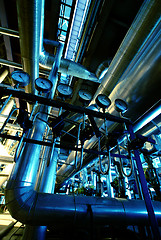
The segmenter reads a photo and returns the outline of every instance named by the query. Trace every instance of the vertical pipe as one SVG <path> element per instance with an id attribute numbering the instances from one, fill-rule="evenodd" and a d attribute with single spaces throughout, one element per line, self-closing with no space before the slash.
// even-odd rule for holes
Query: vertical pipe
<path id="1" fill-rule="evenodd" d="M 157 219 L 156 218 L 153 207 L 151 199 L 149 193 L 148 189 L 147 184 L 144 173 L 142 166 L 141 160 L 139 155 L 139 151 L 136 149 L 135 148 L 134 153 L 135 159 L 139 174 L 141 186 L 144 198 L 145 203 L 148 213 L 148 215 L 152 230 L 154 236 L 154 240 L 159 240 L 161 239 L 160 236 Z M 135 138 L 135 134 L 134 134 L 132 125 L 127 125 L 127 128 L 130 134 L 130 138 L 132 142 Z"/>
<path id="2" fill-rule="evenodd" d="M 43 174 L 43 177 L 41 183 L 42 181 L 40 188 L 40 192 L 50 193 L 54 193 L 56 177 L 56 172 L 57 162 L 59 151 L 59 149 L 54 147 L 56 146 L 55 145 L 56 139 L 54 139 L 53 147 L 51 151 L 52 151 L 50 158 L 50 161 L 49 166 L 45 166 L 45 170 Z"/>
<path id="3" fill-rule="evenodd" d="M 111 181 L 112 183 L 111 178 L 111 169 L 110 167 L 108 174 L 106 175 L 107 189 L 108 197 L 111 197 L 109 198 L 114 197 L 112 193 L 112 190 Z"/>

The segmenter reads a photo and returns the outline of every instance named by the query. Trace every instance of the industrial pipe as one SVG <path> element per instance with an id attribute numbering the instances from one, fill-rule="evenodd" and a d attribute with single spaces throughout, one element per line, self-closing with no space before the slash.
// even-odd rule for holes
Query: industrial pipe
<path id="1" fill-rule="evenodd" d="M 68 227 L 72 224 L 76 226 L 85 226 L 90 220 L 89 206 L 91 207 L 92 213 L 93 223 L 99 225 L 115 224 L 132 225 L 141 225 L 145 226 L 148 222 L 148 216 L 145 205 L 144 201 L 138 200 L 115 199 L 94 197 L 80 196 L 75 196 L 61 195 L 55 194 L 39 193 L 33 190 L 32 182 L 17 182 L 10 178 L 6 190 L 6 201 L 7 207 L 13 217 L 23 223 L 33 225 L 51 225 L 60 226 L 64 225 Z M 154 202 L 154 207 L 157 218 L 160 226 L 161 224 L 161 216 L 160 212 L 161 202 Z"/>
<path id="2" fill-rule="evenodd" d="M 95 74 L 88 71 L 85 67 L 80 64 L 67 59 L 62 58 L 61 61 L 58 71 L 66 74 L 85 79 L 95 82 L 99 82 L 99 81 Z M 40 57 L 39 55 L 40 66 L 46 69 L 50 70 L 54 61 L 55 61 L 55 56 L 46 52 L 43 46 L 43 41 L 44 23 L 44 0 L 42 0 L 41 11 L 41 24 L 40 43 Z"/>
<path id="3" fill-rule="evenodd" d="M 138 52 L 140 47 L 143 43 L 147 37 L 149 33 L 153 27 L 160 18 L 160 14 L 161 2 L 157 0 L 145 0 L 136 17 L 119 48 L 109 67 L 107 72 L 104 77 L 94 96 L 94 101 L 98 94 L 105 94 L 109 95 L 116 85 L 118 81 L 134 57 L 137 52 Z"/>
<path id="4" fill-rule="evenodd" d="M 118 83 L 114 88 L 109 97 L 112 102 L 117 98 L 125 99 L 128 102 L 129 108 L 125 115 L 134 121 L 149 108 L 156 102 L 160 99 L 160 90 L 161 86 L 160 79 L 161 47 L 161 17 L 157 15 L 159 17 L 154 16 L 154 19 L 152 19 L 152 23 L 155 19 L 155 24 L 143 43 L 138 52 L 134 57 L 124 73 L 119 80 L 117 79 Z M 70 178 L 70 174 L 74 171 L 72 166 L 67 166 L 64 164 L 59 170 L 59 174 L 58 178 L 60 183 L 61 175 L 66 177 L 66 168 Z M 135 26 L 136 22 L 138 22 L 141 16 L 145 21 L 146 20 L 146 16 L 149 9 L 145 12 L 145 7 L 149 6 L 149 1 L 146 1 L 144 12 L 145 16 L 143 14 L 141 10 L 141 15 L 142 16 L 138 15 L 138 21 L 136 17 L 136 19 L 133 25 L 131 26 Z M 114 130 L 117 124 L 109 121 L 107 122 L 108 132 Z M 114 115 L 117 115 L 113 104 L 108 108 L 108 112 Z M 108 83 L 107 75 L 108 71 L 102 82 L 104 89 L 103 94 L 106 90 L 106 79 Z M 102 128 L 104 129 L 103 120 L 98 118 L 97 123 Z M 126 47 L 126 36 L 120 48 L 124 54 L 125 48 L 123 52 L 122 46 Z M 156 12 L 156 4 L 158 7 L 158 2 L 154 1 L 153 2 L 154 5 L 150 11 L 155 10 Z M 71 153 L 67 161 L 68 162 L 73 162 L 73 154 Z M 117 53 L 115 57 L 117 60 L 120 56 L 120 50 L 118 50 L 118 55 Z M 131 36 L 131 32 L 133 28 L 131 27 L 127 36 Z M 99 88 L 96 95 L 103 92 Z M 149 99 L 149 98 L 155 91 L 155 96 Z M 61 182 L 67 180 L 66 178 L 62 178 Z M 111 75 L 111 77 L 115 77 L 115 75 Z M 92 103 L 96 103 L 93 100 Z M 142 22 L 142 23 L 144 27 L 144 23 Z M 93 140 L 96 141 L 96 139 Z"/>

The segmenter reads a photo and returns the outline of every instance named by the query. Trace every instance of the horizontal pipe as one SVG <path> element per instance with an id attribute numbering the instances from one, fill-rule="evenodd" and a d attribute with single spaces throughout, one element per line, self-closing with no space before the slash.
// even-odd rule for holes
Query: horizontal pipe
<path id="1" fill-rule="evenodd" d="M 0 27 L 0 32 L 1 34 L 14 37 L 19 38 L 19 32 L 17 31 L 2 27 Z"/>
<path id="2" fill-rule="evenodd" d="M 24 142 L 35 144 L 43 146 L 53 147 L 53 143 L 48 141 L 39 141 L 34 139 L 24 138 L 23 141 Z M 81 148 L 76 147 L 68 143 L 64 142 L 65 143 L 58 143 L 60 144 L 55 143 L 55 147 L 58 148 L 69 150 L 73 150 L 76 151 L 81 152 Z M 83 149 L 85 153 L 88 153 L 92 155 L 107 155 L 107 152 L 99 151 L 92 149 L 85 148 Z M 4 138 L 5 139 L 9 139 L 17 141 L 20 141 L 21 139 L 21 137 L 11 135 L 0 133 L 0 137 Z M 123 158 L 128 159 L 129 157 L 125 155 L 120 155 L 111 153 L 111 157 L 119 157 Z M 1 158 L 0 156 L 0 160 L 1 162 Z"/>
<path id="3" fill-rule="evenodd" d="M 17 69 L 21 69 L 22 71 L 23 67 L 22 64 L 17 63 L 9 60 L 1 59 L 0 60 L 0 64 L 6 66 L 13 67 Z M 40 74 L 48 76 L 50 72 L 51 71 L 41 69 L 39 70 Z"/>
<path id="4" fill-rule="evenodd" d="M 115 199 L 107 198 L 92 197 L 82 196 L 73 196 L 43 193 L 39 193 L 32 190 L 32 186 L 28 184 L 26 188 L 24 182 L 15 182 L 9 181 L 7 188 L 5 192 L 6 200 L 6 204 L 12 216 L 19 221 L 25 224 L 34 225 L 53 225 L 60 226 L 64 225 L 68 227 L 72 224 L 79 226 L 88 224 L 92 216 L 93 223 L 97 225 L 117 224 L 130 225 L 144 225 L 148 224 L 148 216 L 144 202 L 140 200 Z M 154 207 L 157 218 L 160 226 L 161 224 L 161 212 L 160 214 L 161 202 L 154 202 Z"/>
<path id="5" fill-rule="evenodd" d="M 136 122 L 134 122 L 134 130 L 135 132 L 141 129 L 142 128 L 158 116 L 161 115 L 161 100 L 160 100 L 155 104 L 144 114 L 139 118 L 138 118 Z"/>
<path id="6" fill-rule="evenodd" d="M 66 110 L 68 110 L 72 112 L 77 112 L 82 114 L 91 115 L 94 117 L 104 119 L 106 119 L 110 121 L 114 121 L 120 123 L 124 123 L 124 122 L 128 123 L 130 122 L 128 119 L 115 116 L 108 113 L 104 113 L 91 110 L 91 109 L 78 106 L 74 106 L 74 105 L 63 102 L 55 101 L 57 100 L 48 99 L 44 97 L 40 96 L 37 96 L 33 94 L 23 92 L 16 89 L 13 89 L 9 87 L 2 86 L 2 88 L 0 85 L 0 89 L 2 89 L 4 95 L 7 94 L 12 94 L 13 97 L 17 97 L 17 98 L 25 100 L 29 102 L 33 102 L 37 101 L 41 104 L 43 104 L 49 106 L 61 108 L 61 107 Z"/>
<path id="7" fill-rule="evenodd" d="M 59 72 L 61 72 L 78 77 L 89 80 L 95 82 L 99 82 L 99 80 L 94 74 L 89 71 L 84 67 L 78 63 L 73 62 L 67 59 L 61 59 L 61 63 L 59 68 L 58 71 Z M 21 64 L 7 60 L 4 59 L 0 59 L 0 64 L 1 64 L 5 66 L 13 67 L 17 69 L 23 69 L 22 64 Z M 46 75 L 50 75 L 49 74 L 52 67 L 52 65 L 55 60 L 55 56 L 52 55 L 52 58 L 49 57 L 50 60 L 47 60 L 49 67 L 45 67 L 46 69 L 47 70 L 41 69 L 39 70 L 40 74 Z M 42 65 L 41 63 L 40 66 L 44 67 L 43 63 Z"/>

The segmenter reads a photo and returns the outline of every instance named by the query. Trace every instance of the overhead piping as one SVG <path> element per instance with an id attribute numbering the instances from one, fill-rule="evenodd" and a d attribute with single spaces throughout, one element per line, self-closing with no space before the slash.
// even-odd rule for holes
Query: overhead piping
<path id="1" fill-rule="evenodd" d="M 139 49 L 129 65 L 128 65 L 126 70 L 119 80 L 119 78 L 117 79 L 118 83 L 114 88 L 109 97 L 112 102 L 117 98 L 125 99 L 128 102 L 129 108 L 127 112 L 128 117 L 132 117 L 132 120 L 136 120 L 141 114 L 143 114 L 146 108 L 151 108 L 148 105 L 149 96 L 155 91 L 156 93 L 154 98 L 150 100 L 150 104 L 153 104 L 160 99 L 160 70 L 159 66 L 161 61 L 161 19 L 159 14 L 158 18 L 154 16 L 154 12 L 150 13 L 153 15 L 155 19 L 155 23 L 153 27 L 148 36 L 145 36 L 145 40 L 141 46 L 137 46 Z M 57 180 L 58 184 L 60 185 L 78 171 L 78 170 L 69 165 L 68 166 L 64 164 L 59 170 Z M 142 16 L 138 15 L 138 19 L 135 20 L 135 24 L 132 24 L 133 27 L 138 22 L 141 17 L 146 20 L 147 13 L 144 8 L 145 17 L 141 10 L 141 15 Z M 108 131 L 112 131 L 117 126 L 112 122 L 108 121 L 107 123 Z M 108 112 L 114 115 L 119 114 L 115 111 L 113 103 L 109 108 Z M 122 48 L 122 54 L 124 55 L 125 50 L 127 51 L 127 48 L 125 44 L 129 38 L 125 38 L 121 46 L 124 46 L 126 49 Z M 71 152 L 67 160 L 71 164 L 74 160 L 74 154 Z M 132 27 L 131 27 L 127 36 L 132 36 L 132 32 L 135 36 L 136 35 Z M 113 60 L 123 58 L 123 56 L 120 56 L 120 49 Z M 103 81 L 105 83 L 106 78 L 108 71 L 100 85 L 105 86 L 104 90 L 103 93 L 107 92 L 106 89 L 106 85 L 102 85 Z M 103 128 L 104 128 L 103 121 L 101 120 L 97 120 L 97 124 Z M 95 144 L 96 138 L 92 138 L 89 142 L 91 148 L 93 141 L 93 145 Z M 143 33 L 146 31 L 141 28 Z M 154 8 L 156 12 L 156 3 Z M 149 7 L 149 3 L 145 6 Z M 154 23 L 154 19 L 150 20 Z M 121 60 L 120 60 L 120 64 L 123 64 Z M 101 93 L 101 91 L 97 91 L 97 93 Z M 89 162 L 93 159 L 89 158 Z M 131 46 L 128 50 L 131 51 Z M 127 52 L 127 57 L 130 53 Z M 86 144 L 88 148 L 88 141 Z M 93 100 L 92 103 L 96 103 Z M 132 46 L 134 44 L 131 42 Z M 149 12 L 149 9 L 146 10 Z M 144 22 L 141 23 L 144 25 Z M 142 109 L 139 107 L 142 106 Z"/>
<path id="2" fill-rule="evenodd" d="M 128 65 L 138 51 L 141 45 L 142 45 L 149 33 L 160 17 L 160 9 L 161 5 L 160 1 L 154 0 L 145 0 L 136 17 L 125 37 L 117 52 L 110 65 L 108 70 L 103 79 L 95 94 L 94 99 L 95 99 L 97 95 L 103 93 L 109 95 L 112 91 L 116 85 L 119 79 L 126 69 Z"/>
<path id="3" fill-rule="evenodd" d="M 85 68 L 85 67 L 78 63 L 76 63 L 70 60 L 62 58 L 61 61 L 58 71 L 66 74 L 85 79 L 95 82 L 99 82 L 99 81 L 95 75 L 96 74 L 92 73 Z M 42 1 L 41 14 L 41 24 L 40 43 L 40 57 L 39 55 L 40 66 L 46 69 L 51 69 L 52 65 L 55 60 L 55 56 L 46 52 L 43 46 L 43 41 L 44 23 L 44 0 Z"/>

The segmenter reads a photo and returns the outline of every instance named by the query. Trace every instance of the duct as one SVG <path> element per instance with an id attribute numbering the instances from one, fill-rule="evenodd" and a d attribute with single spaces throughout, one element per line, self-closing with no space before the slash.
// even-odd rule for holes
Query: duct
<path id="1" fill-rule="evenodd" d="M 125 37 L 116 54 L 109 67 L 108 71 L 105 75 L 102 81 L 95 94 L 93 102 L 97 95 L 102 93 L 105 94 L 109 95 L 113 89 L 116 85 L 119 79 L 124 72 L 128 65 L 131 61 L 146 38 L 149 33 L 160 17 L 160 12 L 161 2 L 156 0 L 145 0 L 142 6 L 135 19 Z"/>
<path id="2" fill-rule="evenodd" d="M 116 98 L 120 98 L 128 101 L 129 109 L 125 115 L 133 120 L 135 120 L 147 109 L 151 107 L 151 105 L 158 101 L 160 98 L 160 92 L 161 84 L 160 86 L 161 58 L 161 19 L 158 20 L 140 48 L 138 52 L 133 59 L 120 79 L 118 83 L 113 90 L 109 96 L 110 99 L 113 103 Z M 64 164 L 58 172 L 62 176 L 66 175 L 66 170 L 70 176 L 73 172 L 73 166 L 67 166 Z M 118 124 L 114 124 L 114 122 L 108 121 L 107 124 L 108 130 L 109 132 L 115 129 Z M 108 108 L 108 112 L 113 115 L 119 114 L 115 111 L 114 104 L 113 104 Z M 101 126 L 101 129 L 104 129 L 103 120 L 97 120 L 98 126 Z M 68 158 L 68 163 L 73 162 L 73 158 L 74 154 L 70 153 L 70 161 Z M 61 179 L 60 175 L 58 178 L 59 184 L 63 182 L 63 180 L 67 180 L 67 178 Z M 154 96 L 150 98 L 149 100 L 149 96 Z M 155 91 L 155 96 L 153 95 Z M 103 78 L 106 79 L 106 77 Z"/>
<path id="3" fill-rule="evenodd" d="M 96 72 L 96 76 L 99 78 L 101 78 L 101 74 L 107 69 L 108 69 L 108 68 L 110 64 L 111 60 L 106 60 L 108 61 L 105 61 L 99 65 Z"/>
<path id="4" fill-rule="evenodd" d="M 70 75 L 81 78 L 89 80 L 95 82 L 99 82 L 99 81 L 95 75 L 96 74 L 92 73 L 85 68 L 85 67 L 78 63 L 76 63 L 70 60 L 61 58 L 61 62 L 58 71 L 65 74 Z M 55 56 L 46 52 L 43 46 L 43 41 L 44 23 L 44 0 L 43 1 L 43 2 L 41 10 L 41 25 L 40 44 L 40 57 L 39 55 L 40 66 L 46 69 L 50 70 L 54 61 L 55 61 Z"/>

